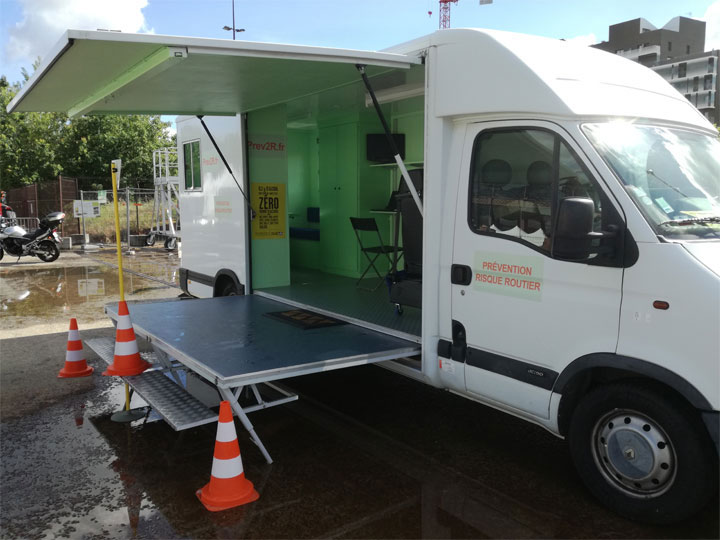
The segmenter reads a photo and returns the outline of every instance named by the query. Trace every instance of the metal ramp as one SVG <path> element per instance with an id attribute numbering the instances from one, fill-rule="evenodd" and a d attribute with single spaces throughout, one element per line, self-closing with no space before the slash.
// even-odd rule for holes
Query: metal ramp
<path id="1" fill-rule="evenodd" d="M 159 364 L 169 373 L 181 369 L 200 377 L 228 401 L 269 464 L 272 460 L 245 413 L 291 401 L 298 398 L 271 382 L 301 375 L 414 356 L 420 353 L 420 344 L 343 321 L 319 327 L 302 326 L 279 315 L 298 310 L 295 306 L 256 295 L 130 304 L 129 309 L 136 336 L 144 338 L 152 344 Z M 161 381 L 162 390 L 146 387 L 138 391 L 147 401 L 154 400 L 158 407 L 173 407 L 161 401 L 166 383 Z M 279 399 L 266 402 L 256 387 L 261 384 L 281 394 Z M 117 320 L 117 304 L 107 304 L 104 309 L 110 318 Z M 255 398 L 256 404 L 240 404 L 243 389 L 248 389 L 247 395 Z M 129 384 L 145 384 L 135 382 L 133 377 L 125 377 Z M 197 420 L 188 420 L 178 424 L 188 426 Z M 112 352 L 108 350 L 105 357 L 112 361 Z M 316 314 L 320 318 L 330 319 L 326 315 Z M 160 375 L 174 385 L 167 375 Z M 142 380 L 145 374 L 136 377 Z"/>

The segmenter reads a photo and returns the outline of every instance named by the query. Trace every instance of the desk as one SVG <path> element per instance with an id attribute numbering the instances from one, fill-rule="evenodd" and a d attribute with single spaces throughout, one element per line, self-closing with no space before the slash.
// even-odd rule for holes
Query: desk
<path id="1" fill-rule="evenodd" d="M 398 254 L 400 221 L 400 213 L 398 210 L 378 209 L 372 209 L 369 214 L 376 214 L 380 215 L 395 216 L 391 221 L 391 235 L 393 238 L 393 255 L 391 271 L 393 274 L 397 272 L 397 265 L 399 258 Z"/>

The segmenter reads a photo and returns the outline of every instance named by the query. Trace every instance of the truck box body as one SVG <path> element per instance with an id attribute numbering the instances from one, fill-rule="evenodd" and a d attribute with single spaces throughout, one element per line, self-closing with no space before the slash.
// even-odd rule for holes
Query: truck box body
<path id="1" fill-rule="evenodd" d="M 687 496 L 677 489 L 677 464 L 693 452 L 678 442 L 670 454 L 664 439 L 685 438 L 657 417 L 667 404 L 696 431 L 698 453 L 718 444 L 720 289 L 720 147 L 716 131 L 692 105 L 650 69 L 614 55 L 560 41 L 495 31 L 467 29 L 441 31 L 378 53 L 241 43 L 236 45 L 164 36 L 133 38 L 133 45 L 164 46 L 174 54 L 163 72 L 131 66 L 128 87 L 106 84 L 102 99 L 49 98 L 42 79 L 54 77 L 48 66 L 9 107 L 19 110 L 53 106 L 74 111 L 187 113 L 177 120 L 183 226 L 181 284 L 190 295 L 260 294 L 334 316 L 422 344 L 421 359 L 385 363 L 387 368 L 524 418 L 570 440 L 579 469 L 595 461 L 590 488 L 620 512 L 657 520 L 660 513 L 678 518 L 667 509 Z M 366 65 L 374 93 L 392 131 L 404 145 L 401 153 L 422 198 L 421 224 L 408 231 L 410 209 L 393 194 L 409 190 L 394 159 L 379 159 L 375 137 L 384 130 L 353 64 Z M 370 261 L 349 220 L 374 217 L 383 243 L 405 248 L 395 273 L 384 255 L 374 261 L 380 274 L 372 293 L 361 279 Z M 639 399 L 631 387 L 651 405 L 636 414 Z M 627 427 L 613 431 L 616 410 Z M 89 39 L 119 39 L 88 33 Z"/>

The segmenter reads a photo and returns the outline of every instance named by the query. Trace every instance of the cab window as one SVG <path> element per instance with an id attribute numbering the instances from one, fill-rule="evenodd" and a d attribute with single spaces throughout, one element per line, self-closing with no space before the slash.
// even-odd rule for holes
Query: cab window
<path id="1" fill-rule="evenodd" d="M 552 256 L 553 228 L 560 200 L 567 197 L 580 197 L 592 199 L 594 207 L 593 232 L 600 232 L 608 220 L 603 214 L 603 207 L 612 208 L 577 157 L 559 136 L 547 130 L 532 128 L 514 128 L 482 131 L 477 137 L 474 143 L 470 176 L 470 189 L 468 222 L 471 229 L 478 234 L 488 234 L 523 243 L 534 249 Z M 590 254 L 591 259 L 603 254 L 599 248 L 600 240 L 594 240 L 596 249 Z M 617 221 L 616 211 L 612 210 L 612 220 Z"/>

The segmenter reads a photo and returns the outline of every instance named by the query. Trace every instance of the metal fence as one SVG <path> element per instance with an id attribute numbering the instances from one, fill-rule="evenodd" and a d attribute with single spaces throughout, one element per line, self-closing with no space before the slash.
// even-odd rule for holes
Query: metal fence
<path id="1" fill-rule="evenodd" d="M 25 229 L 29 232 L 33 231 L 39 227 L 39 222 L 40 222 L 39 218 L 33 217 L 16 217 L 15 220 L 17 224 Z"/>
<path id="2" fill-rule="evenodd" d="M 0 217 L 0 228 L 19 225 L 29 232 L 33 231 L 39 227 L 39 219 L 34 217 Z"/>
<path id="3" fill-rule="evenodd" d="M 10 189 L 7 193 L 7 204 L 12 207 L 16 215 L 26 218 L 41 218 L 52 212 L 60 211 L 65 212 L 68 216 L 72 214 L 72 202 L 78 197 L 77 179 L 61 176 L 57 178 L 46 182 L 33 184 L 19 188 Z M 70 234 L 71 230 L 66 229 L 68 223 L 64 223 L 61 229 L 61 235 Z"/>
<path id="4" fill-rule="evenodd" d="M 61 236 L 88 234 L 90 242 L 115 243 L 113 200 L 112 190 L 78 190 L 76 178 L 60 177 L 50 182 L 30 185 L 8 191 L 8 203 L 19 217 L 17 223 L 30 231 L 38 227 L 39 220 L 50 212 L 59 211 L 65 212 L 66 218 L 61 228 Z M 177 235 L 169 233 L 168 223 L 171 219 L 176 229 L 179 225 L 177 193 L 159 185 L 156 189 L 124 187 L 118 190 L 118 196 L 122 241 L 128 242 L 128 234 L 142 236 L 154 233 L 160 238 Z M 85 215 L 80 211 L 80 207 L 85 207 Z"/>
<path id="5" fill-rule="evenodd" d="M 115 235 L 113 201 L 113 194 L 111 190 L 80 190 L 78 194 L 79 205 L 85 207 L 85 216 L 76 216 L 74 212 L 68 213 L 68 221 L 75 221 L 77 233 L 88 235 L 91 242 L 115 243 Z M 118 206 L 122 241 L 128 242 L 128 230 L 130 235 L 146 236 L 156 228 L 158 214 L 157 209 L 156 191 L 152 189 L 140 188 L 123 188 L 118 191 Z M 177 219 L 177 212 L 174 210 L 174 218 Z"/>

